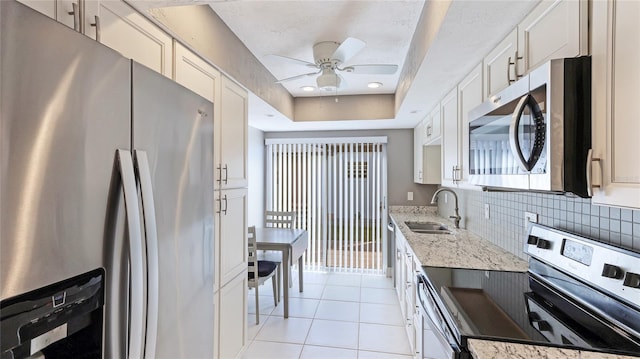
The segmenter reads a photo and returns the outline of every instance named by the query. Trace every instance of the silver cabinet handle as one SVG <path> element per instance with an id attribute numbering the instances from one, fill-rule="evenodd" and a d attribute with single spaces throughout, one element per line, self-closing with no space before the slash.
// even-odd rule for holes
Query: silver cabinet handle
<path id="1" fill-rule="evenodd" d="M 523 58 L 521 55 L 520 57 L 517 49 L 515 52 L 515 63 L 513 64 L 514 66 L 514 74 L 515 74 L 517 79 L 522 78 L 523 76 L 523 74 L 518 74 L 518 69 L 517 67 L 518 61 L 523 59 Z"/>
<path id="2" fill-rule="evenodd" d="M 589 148 L 586 163 L 586 179 L 587 193 L 589 197 L 593 197 L 593 188 L 600 188 L 601 186 L 600 184 L 594 185 L 592 182 L 592 163 L 595 162 L 602 163 L 600 158 L 593 158 L 593 150 Z M 601 181 L 602 184 L 602 178 Z M 602 170 L 601 173 L 602 175 Z"/>
<path id="3" fill-rule="evenodd" d="M 144 220 L 142 222 L 146 239 L 147 263 L 147 316 L 146 327 L 147 333 L 144 353 L 151 358 L 155 357 L 155 353 L 158 325 L 158 315 L 159 307 L 158 303 L 159 289 L 159 271 L 158 248 L 158 241 L 154 197 L 149 162 L 145 151 L 138 150 L 134 150 L 134 162 L 137 179 L 140 185 L 140 194 L 142 205 L 142 212 Z"/>
<path id="4" fill-rule="evenodd" d="M 95 40 L 98 42 L 102 41 L 101 40 L 101 28 L 100 19 L 98 15 L 94 16 L 94 23 L 90 24 L 90 26 L 95 27 L 96 31 L 96 36 Z"/>
<path id="5" fill-rule="evenodd" d="M 73 23 L 74 21 L 73 29 L 76 31 L 80 31 L 80 15 L 79 8 L 77 3 L 72 3 L 72 11 L 68 12 L 68 15 L 72 15 L 73 17 Z"/>
<path id="6" fill-rule="evenodd" d="M 222 167 L 221 165 L 217 167 L 218 173 L 218 179 L 216 181 L 219 183 L 223 182 L 222 181 Z"/>
<path id="7" fill-rule="evenodd" d="M 507 77 L 509 85 L 510 84 L 514 82 L 519 78 L 523 77 L 523 74 L 518 74 L 517 67 L 517 62 L 518 60 L 522 60 L 523 58 L 522 56 L 518 56 L 518 52 L 516 49 L 515 54 L 513 61 L 511 56 L 508 57 L 507 76 Z M 510 75 L 511 71 L 510 72 L 511 66 L 513 66 L 516 79 L 512 79 Z"/>
<path id="8" fill-rule="evenodd" d="M 224 201 L 224 209 L 221 209 L 222 213 L 225 215 L 227 214 L 228 204 L 228 199 L 226 194 L 225 194 L 223 199 Z"/>
<path id="9" fill-rule="evenodd" d="M 145 282 L 145 264 L 141 232 L 141 222 L 135 176 L 131 154 L 128 150 L 118 149 L 116 153 L 116 164 L 119 171 L 124 199 L 128 232 L 128 236 L 130 264 L 129 275 L 130 280 L 129 293 L 129 316 L 128 323 L 129 331 L 128 358 L 143 358 L 142 340 L 144 336 L 145 300 L 144 294 Z M 117 310 L 111 310 L 108 320 L 112 323 L 109 334 L 117 343 L 112 343 L 116 348 L 113 353 L 120 353 L 119 347 L 127 347 L 127 343 L 117 339 L 121 335 L 119 326 L 113 323 L 121 323 L 122 319 L 121 313 Z M 126 303 L 120 303 L 120 297 L 127 293 L 118 293 L 119 283 L 112 282 L 114 296 L 111 298 L 111 307 L 126 311 Z M 119 268 L 122 258 L 113 258 L 114 267 Z M 119 248 L 118 244 L 114 244 L 114 248 Z"/>
<path id="10" fill-rule="evenodd" d="M 224 184 L 228 184 L 228 166 L 226 163 L 223 169 L 225 174 L 224 179 Z"/>

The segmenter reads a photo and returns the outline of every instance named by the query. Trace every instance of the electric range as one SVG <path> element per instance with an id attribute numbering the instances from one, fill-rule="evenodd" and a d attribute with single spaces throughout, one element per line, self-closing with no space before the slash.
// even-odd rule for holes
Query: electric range
<path id="1" fill-rule="evenodd" d="M 531 256 L 528 272 L 512 272 L 423 266 L 424 275 L 419 276 L 418 296 L 426 314 L 425 326 L 450 346 L 441 357 L 468 357 L 467 340 L 471 338 L 504 341 L 640 356 L 640 254 L 612 246 L 568 232 L 534 224 L 529 229 L 524 250 Z"/>

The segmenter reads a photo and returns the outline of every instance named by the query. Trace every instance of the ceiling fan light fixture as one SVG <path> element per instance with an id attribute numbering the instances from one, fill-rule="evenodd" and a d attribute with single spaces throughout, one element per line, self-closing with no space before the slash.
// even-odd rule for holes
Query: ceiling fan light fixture
<path id="1" fill-rule="evenodd" d="M 332 72 L 328 72 L 328 71 L 317 77 L 316 81 L 317 83 L 317 87 L 323 90 L 329 91 L 333 91 L 340 87 L 341 80 L 339 76 Z"/>
<path id="2" fill-rule="evenodd" d="M 381 82 L 371 82 L 367 84 L 368 88 L 374 89 L 379 88 L 383 85 Z"/>

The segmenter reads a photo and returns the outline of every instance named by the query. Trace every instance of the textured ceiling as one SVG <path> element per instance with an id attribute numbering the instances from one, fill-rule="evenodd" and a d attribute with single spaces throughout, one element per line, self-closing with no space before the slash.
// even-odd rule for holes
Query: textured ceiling
<path id="1" fill-rule="evenodd" d="M 263 65 L 278 79 L 282 79 L 316 71 L 302 64 L 291 63 L 279 58 L 266 56 L 273 53 L 314 63 L 312 48 L 315 43 L 323 41 L 341 42 L 349 36 L 365 41 L 366 47 L 349 60 L 343 66 L 362 64 L 394 64 L 402 67 L 411 39 L 424 4 L 423 0 L 395 0 L 391 1 L 369 0 L 275 1 L 232 1 L 211 3 L 210 6 Z M 339 95 L 359 94 L 394 93 L 396 88 L 400 71 L 393 75 L 365 75 L 341 72 L 346 84 L 338 89 Z M 315 75 L 296 80 L 284 82 L 283 86 L 294 96 L 336 95 L 317 89 L 311 93 L 300 90 L 302 86 L 316 86 Z M 380 82 L 384 85 L 376 90 L 368 89 L 367 84 L 373 81 Z"/>
<path id="2" fill-rule="evenodd" d="M 395 118 L 387 120 L 357 121 L 328 121 L 294 122 L 287 118 L 258 96 L 250 95 L 249 124 L 264 131 L 290 131 L 358 129 L 413 128 L 472 68 L 481 63 L 484 56 L 513 29 L 540 0 L 451 0 L 441 25 L 432 39 L 413 39 L 417 23 L 423 12 L 447 0 L 408 1 L 402 0 L 218 0 L 126 0 L 142 10 L 165 6 L 208 4 L 273 76 L 279 79 L 310 72 L 306 66 L 278 61 L 263 55 L 276 54 L 313 62 L 312 45 L 319 41 L 341 41 L 348 37 L 358 38 L 366 42 L 366 47 L 346 64 L 387 63 L 400 65 L 397 75 L 377 77 L 351 74 L 344 75 L 350 88 L 340 89 L 338 95 L 368 93 L 396 93 L 398 76 L 402 71 L 411 41 L 428 48 L 423 58 L 411 58 L 410 62 L 419 66 L 415 76 L 404 84 L 408 89 L 398 105 Z M 336 95 L 324 92 L 302 93 L 299 87 L 308 84 L 316 84 L 312 76 L 303 80 L 284 84 L 293 96 Z M 366 89 L 367 81 L 382 81 L 386 86 L 377 90 Z M 427 27 L 434 24 L 422 24 Z"/>

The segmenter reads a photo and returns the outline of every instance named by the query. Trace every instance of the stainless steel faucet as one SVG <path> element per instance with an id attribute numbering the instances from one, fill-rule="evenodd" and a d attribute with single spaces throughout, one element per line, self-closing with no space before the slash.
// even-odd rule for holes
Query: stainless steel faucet
<path id="1" fill-rule="evenodd" d="M 448 217 L 454 219 L 455 226 L 458 230 L 460 228 L 459 225 L 461 218 L 459 214 L 458 199 L 457 194 L 452 190 L 448 188 L 439 188 L 434 194 L 431 200 L 431 204 L 436 204 L 437 202 L 437 197 L 439 193 L 444 192 L 449 192 L 453 194 L 455 202 L 455 214 L 454 216 L 450 216 Z"/>

